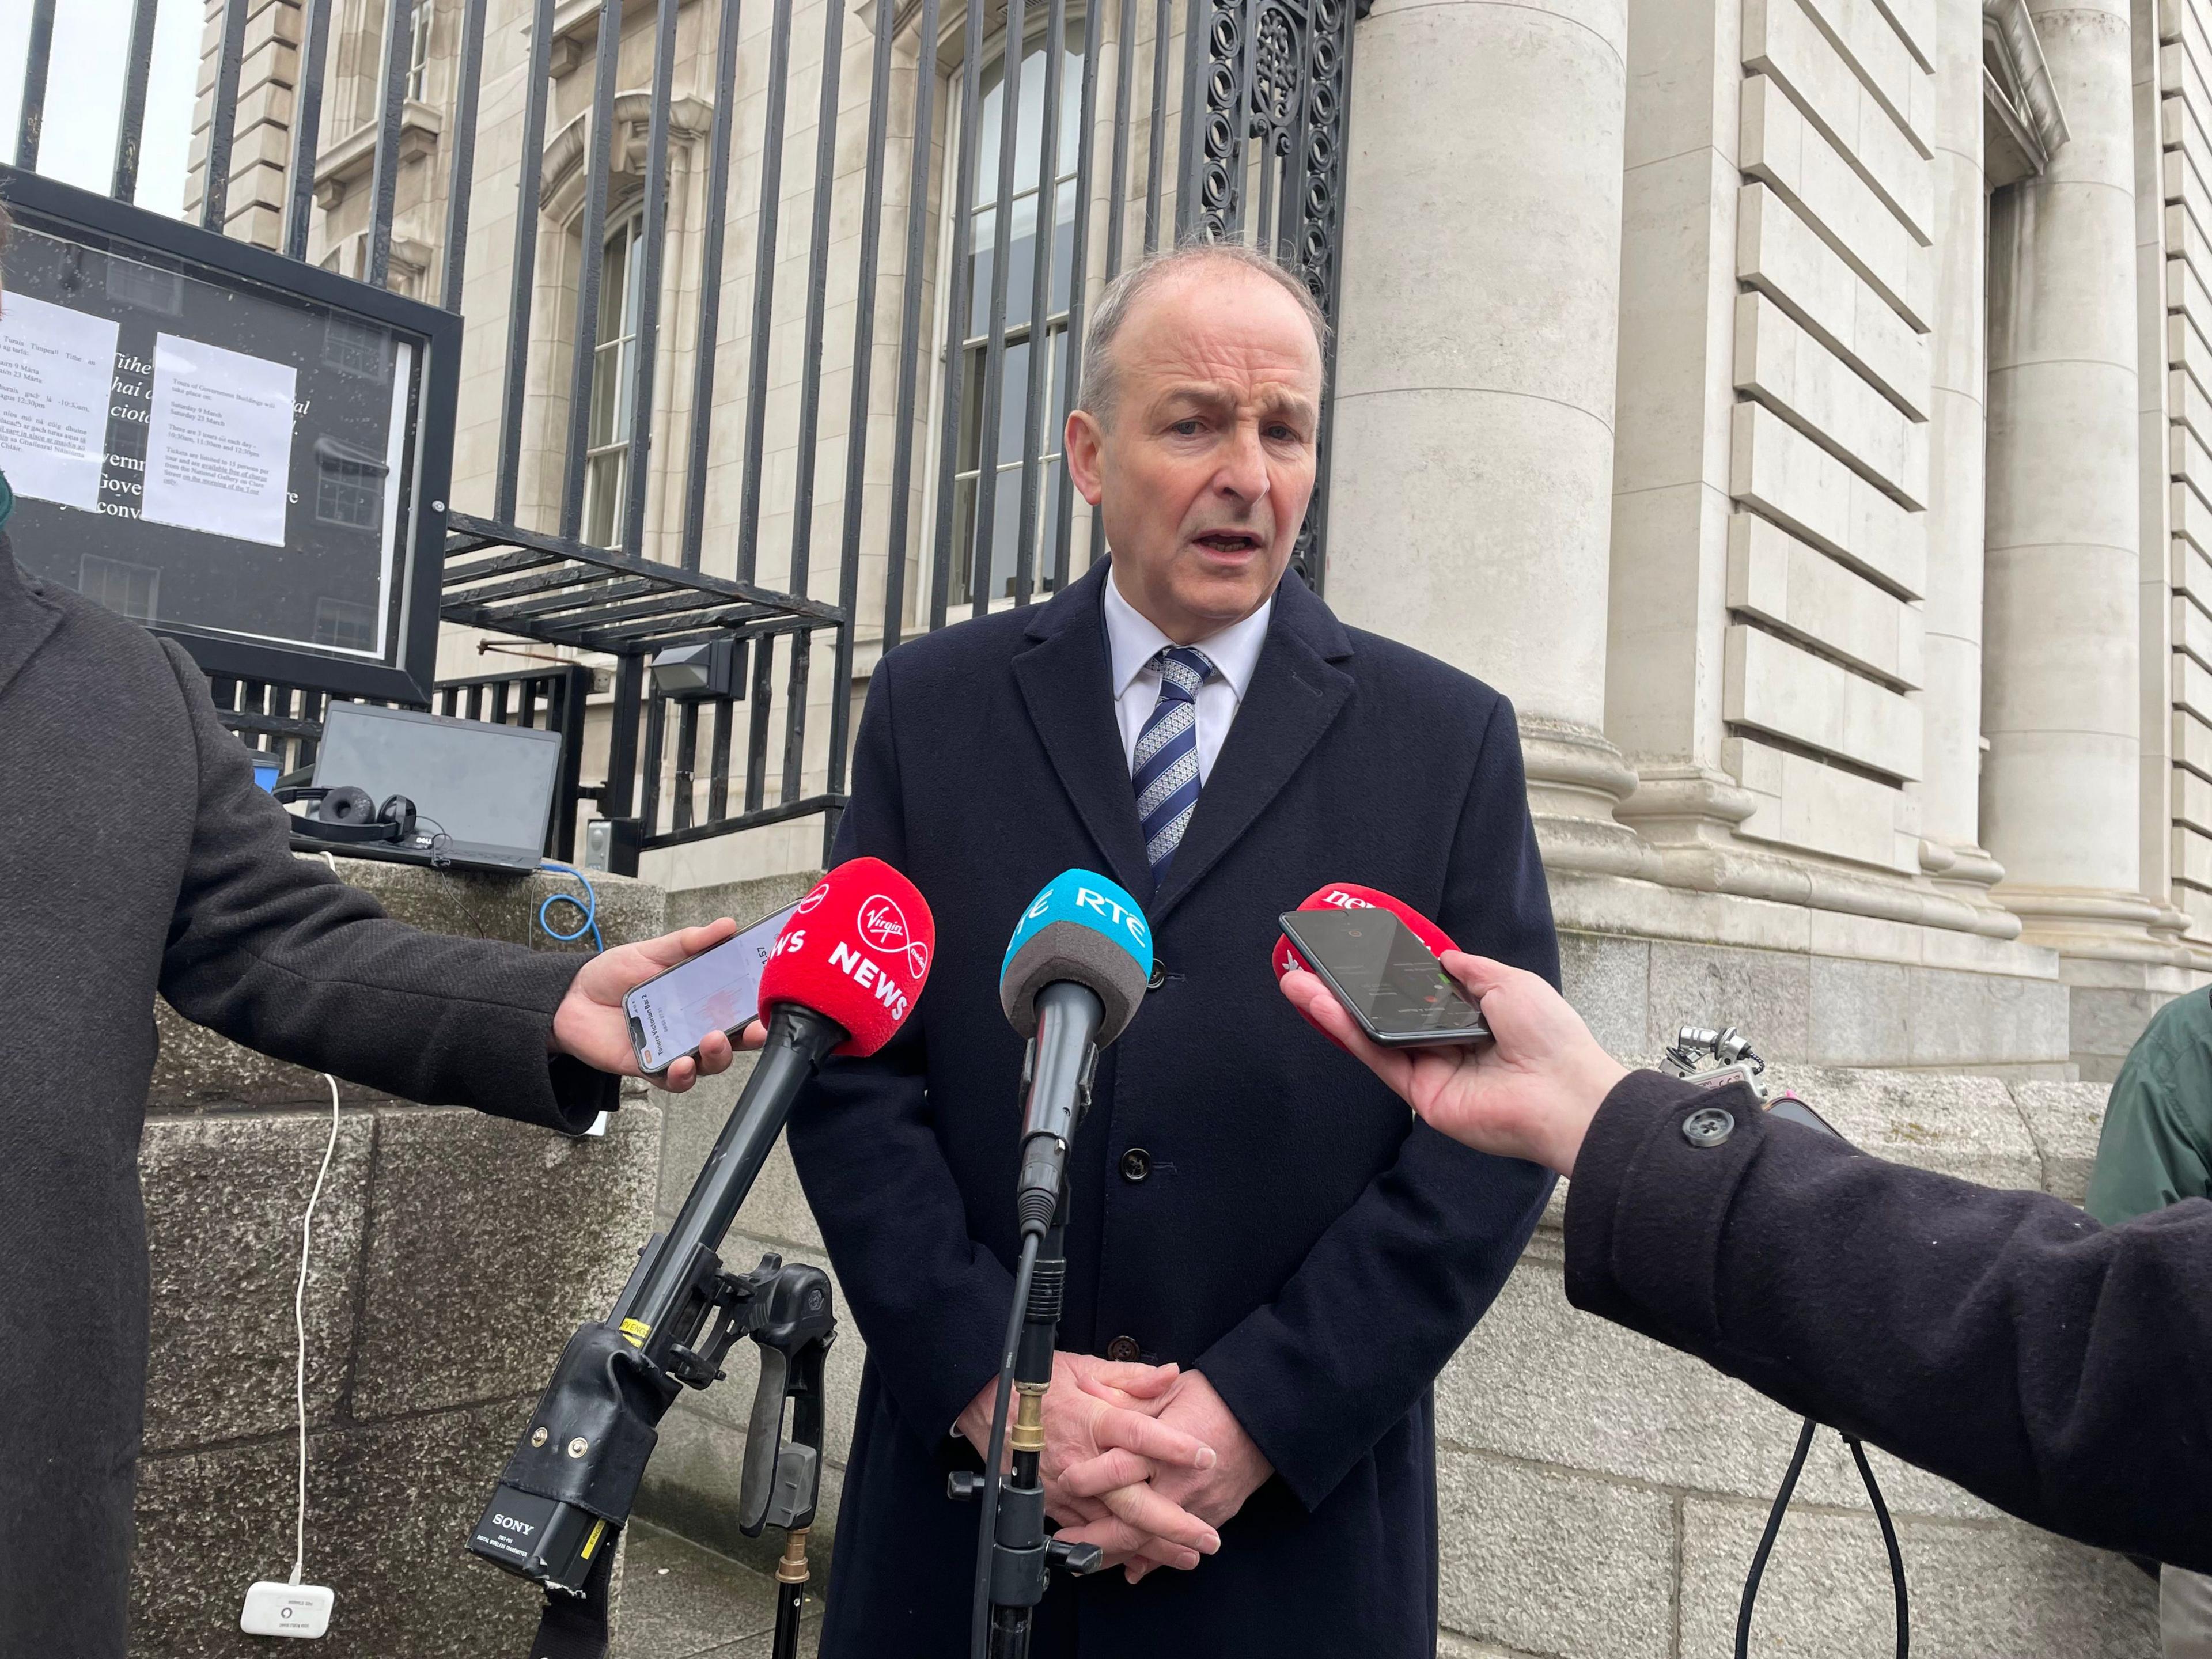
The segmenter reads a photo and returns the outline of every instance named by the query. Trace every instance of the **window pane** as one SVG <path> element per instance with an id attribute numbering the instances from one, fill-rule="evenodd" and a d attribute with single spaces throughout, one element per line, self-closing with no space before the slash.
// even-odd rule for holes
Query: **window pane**
<path id="1" fill-rule="evenodd" d="M 609 234 L 605 242 L 599 300 L 597 330 L 599 340 L 603 343 L 617 337 L 628 331 L 623 325 L 629 313 L 628 294 L 635 242 L 630 222 L 625 221 Z"/>
<path id="2" fill-rule="evenodd" d="M 1002 366 L 1002 403 L 996 459 L 1001 462 L 1018 462 L 1023 455 L 1024 421 L 1027 408 L 1028 343 L 1024 341 L 1007 343 Z"/>
<path id="3" fill-rule="evenodd" d="M 616 545 L 617 520 L 624 492 L 627 449 L 618 448 L 589 458 L 586 464 L 586 510 L 582 539 L 589 545 L 609 549 Z"/>
<path id="4" fill-rule="evenodd" d="M 1038 159 L 1042 130 L 1045 54 L 1041 39 L 1030 44 L 1023 60 L 1020 82 L 1014 188 L 1017 192 L 1036 190 L 1038 180 Z"/>
<path id="5" fill-rule="evenodd" d="M 1069 307 L 1072 287 L 1075 206 L 1075 190 L 1072 179 L 1057 186 L 1054 235 L 1051 309 L 1054 313 L 1064 313 Z"/>
<path id="6" fill-rule="evenodd" d="M 1006 313 L 1009 327 L 1025 325 L 1030 321 L 1031 292 L 1035 276 L 1038 198 L 1034 191 L 1018 197 L 1012 206 Z"/>
<path id="7" fill-rule="evenodd" d="M 999 139 L 1003 117 L 1004 59 L 994 59 L 986 64 L 981 77 L 981 103 L 978 114 L 976 161 L 974 202 L 978 205 L 988 204 L 995 198 L 1000 153 Z"/>
<path id="8" fill-rule="evenodd" d="M 960 409 L 961 430 L 956 471 L 972 471 L 977 468 L 981 426 L 981 386 L 986 348 L 981 344 L 965 349 L 962 355 L 963 373 Z"/>
<path id="9" fill-rule="evenodd" d="M 988 593 L 992 599 L 1010 597 L 1012 593 L 1018 534 L 1022 471 L 1018 465 L 997 472 L 992 556 Z"/>
<path id="10" fill-rule="evenodd" d="M 972 563 L 969 556 L 975 526 L 975 478 L 967 477 L 955 483 L 955 508 L 953 517 L 953 549 L 952 572 L 948 593 L 948 604 L 956 607 L 968 601 L 971 590 Z"/>

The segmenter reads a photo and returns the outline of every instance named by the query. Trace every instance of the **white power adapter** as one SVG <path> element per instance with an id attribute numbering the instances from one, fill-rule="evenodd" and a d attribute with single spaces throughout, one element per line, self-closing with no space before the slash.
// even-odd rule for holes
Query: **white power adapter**
<path id="1" fill-rule="evenodd" d="M 326 1635 L 334 1602 L 333 1590 L 325 1587 L 264 1580 L 252 1585 L 246 1594 L 240 1623 L 241 1632 L 251 1634 L 295 1638 L 319 1638 Z"/>
<path id="2" fill-rule="evenodd" d="M 334 1153 L 340 1127 L 338 1085 L 326 1074 L 332 1103 L 332 1121 L 325 1151 L 302 1221 L 303 1247 L 295 1301 L 296 1348 L 295 1389 L 299 1432 L 298 1495 L 295 1563 L 289 1583 L 265 1579 L 253 1583 L 246 1594 L 239 1626 L 243 1633 L 291 1638 L 317 1638 L 326 1635 L 335 1601 L 332 1589 L 303 1583 L 308 1441 L 305 1394 L 306 1341 L 304 1305 L 312 1245 L 312 1219 Z"/>

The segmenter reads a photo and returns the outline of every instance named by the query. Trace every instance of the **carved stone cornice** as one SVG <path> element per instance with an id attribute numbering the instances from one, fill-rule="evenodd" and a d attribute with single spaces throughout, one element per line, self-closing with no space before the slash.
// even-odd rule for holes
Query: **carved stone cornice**
<path id="1" fill-rule="evenodd" d="M 568 223 L 580 210 L 587 183 L 590 112 L 587 108 L 562 126 L 547 143 L 544 152 L 540 207 L 543 217 L 557 223 Z M 610 177 L 644 179 L 650 131 L 651 95 L 647 90 L 617 93 L 613 101 L 612 144 L 610 155 Z M 714 113 L 710 102 L 688 94 L 673 100 L 669 111 L 669 140 L 672 161 L 679 149 L 704 141 L 712 130 Z"/>

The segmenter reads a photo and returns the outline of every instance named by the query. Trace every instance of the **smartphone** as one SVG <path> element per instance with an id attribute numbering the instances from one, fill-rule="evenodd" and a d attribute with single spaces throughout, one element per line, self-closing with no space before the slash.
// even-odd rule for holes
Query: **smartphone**
<path id="1" fill-rule="evenodd" d="M 1279 919 L 1285 936 L 1373 1042 L 1390 1047 L 1465 1043 L 1492 1036 L 1476 1006 L 1468 1001 L 1428 946 L 1390 912 L 1378 908 L 1305 910 L 1286 913 Z"/>
<path id="2" fill-rule="evenodd" d="M 696 1057 L 706 1035 L 720 1030 L 732 1038 L 756 1017 L 762 972 L 787 921 L 797 908 L 796 902 L 757 921 L 731 939 L 633 988 L 624 997 L 624 1010 L 641 1071 L 657 1076 L 679 1058 Z"/>

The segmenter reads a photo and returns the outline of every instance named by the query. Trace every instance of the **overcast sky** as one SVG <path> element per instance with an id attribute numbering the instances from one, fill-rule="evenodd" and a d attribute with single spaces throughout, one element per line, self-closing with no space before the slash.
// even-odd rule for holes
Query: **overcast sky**
<path id="1" fill-rule="evenodd" d="M 38 172 L 106 194 L 110 190 L 133 4 L 131 0 L 62 0 L 56 13 Z M 203 9 L 199 0 L 159 0 L 137 196 L 139 204 L 174 216 L 181 213 L 186 176 L 192 96 Z M 0 159 L 14 161 L 33 0 L 0 0 Z"/>

